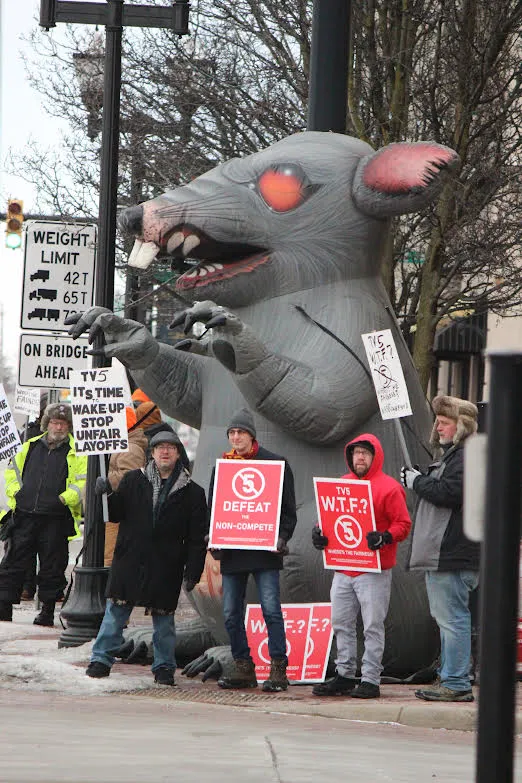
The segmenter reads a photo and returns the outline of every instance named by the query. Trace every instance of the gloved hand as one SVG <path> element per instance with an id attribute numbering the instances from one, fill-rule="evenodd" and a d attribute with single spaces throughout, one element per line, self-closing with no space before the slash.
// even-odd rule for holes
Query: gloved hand
<path id="1" fill-rule="evenodd" d="M 403 486 L 409 489 L 413 489 L 413 485 L 416 477 L 422 475 L 420 471 L 414 468 L 410 468 L 403 466 L 400 472 L 400 476 L 401 482 Z"/>
<path id="2" fill-rule="evenodd" d="M 184 580 L 183 585 L 186 592 L 189 593 L 193 590 L 197 583 L 195 580 L 186 577 Z"/>
<path id="3" fill-rule="evenodd" d="M 376 531 L 371 531 L 366 534 L 367 543 L 369 549 L 373 551 L 378 550 L 384 546 L 385 544 L 389 544 L 393 543 L 393 538 L 389 531 L 385 530 L 387 531 L 382 532 Z"/>
<path id="4" fill-rule="evenodd" d="M 277 552 L 283 556 L 285 556 L 289 554 L 289 549 L 285 540 L 281 537 L 279 537 L 277 543 Z"/>
<path id="5" fill-rule="evenodd" d="M 100 496 L 105 493 L 110 494 L 113 492 L 112 487 L 108 479 L 101 476 L 98 476 L 95 483 L 95 495 Z"/>
<path id="6" fill-rule="evenodd" d="M 312 542 L 314 547 L 319 550 L 324 550 L 328 544 L 328 537 L 324 536 L 321 531 L 318 525 L 315 525 L 312 531 Z"/>

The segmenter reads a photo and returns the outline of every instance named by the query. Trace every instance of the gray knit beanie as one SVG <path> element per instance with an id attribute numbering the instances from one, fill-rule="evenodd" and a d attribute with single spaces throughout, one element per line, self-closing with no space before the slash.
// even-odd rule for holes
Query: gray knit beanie
<path id="1" fill-rule="evenodd" d="M 233 415 L 227 429 L 227 437 L 230 429 L 240 429 L 248 432 L 255 440 L 256 436 L 256 428 L 252 414 L 248 408 L 242 408 Z"/>
<path id="2" fill-rule="evenodd" d="M 46 407 L 42 417 L 40 427 L 42 432 L 45 432 L 48 428 L 49 421 L 52 419 L 61 419 L 67 421 L 70 430 L 72 430 L 72 411 L 70 405 L 62 403 L 51 403 Z"/>

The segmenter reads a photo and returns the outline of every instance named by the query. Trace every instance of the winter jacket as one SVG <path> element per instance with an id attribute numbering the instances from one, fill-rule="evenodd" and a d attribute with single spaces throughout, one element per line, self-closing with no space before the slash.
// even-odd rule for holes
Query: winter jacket
<path id="1" fill-rule="evenodd" d="M 118 490 L 109 496 L 109 517 L 120 524 L 106 592 L 107 597 L 132 604 L 170 612 L 175 610 L 184 576 L 197 583 L 202 573 L 206 551 L 205 536 L 207 532 L 207 509 L 204 490 L 190 479 L 188 472 L 183 469 L 162 506 L 155 525 L 153 521 L 153 489 L 143 470 L 132 470 L 125 474 L 120 483 Z"/>
<path id="2" fill-rule="evenodd" d="M 80 536 L 79 523 L 82 517 L 82 492 L 85 485 L 87 470 L 87 457 L 76 454 L 73 435 L 69 434 L 68 439 L 69 448 L 65 457 L 66 465 L 64 471 L 64 488 L 59 493 L 59 497 L 63 502 L 64 507 L 70 511 L 74 524 L 74 533 L 68 537 L 70 541 Z M 23 485 L 24 469 L 30 458 L 42 460 L 42 476 L 45 476 L 45 469 L 48 455 L 42 447 L 42 440 L 47 433 L 26 441 L 14 458 L 18 472 L 22 479 Z M 5 472 L 5 490 L 10 510 L 15 510 L 17 503 L 17 494 L 21 488 L 17 473 L 11 461 Z M 24 504 L 24 510 L 33 511 Z M 0 518 L 7 512 L 0 512 Z"/>
<path id="3" fill-rule="evenodd" d="M 442 571 L 467 570 L 479 571 L 480 558 L 480 544 L 471 541 L 464 535 L 462 510 L 463 496 L 463 465 L 464 455 L 463 442 L 443 447 L 442 459 L 428 466 L 426 475 L 417 476 L 414 481 L 413 488 L 419 499 L 415 513 L 414 525 L 407 568 L 411 570 Z"/>
<path id="4" fill-rule="evenodd" d="M 383 448 L 378 438 L 371 434 L 362 434 L 348 443 L 345 448 L 345 457 L 349 472 L 342 477 L 346 479 L 370 481 L 376 528 L 380 532 L 389 531 L 393 539 L 392 543 L 386 544 L 379 550 L 382 570 L 387 570 L 393 567 L 396 563 L 397 544 L 408 536 L 411 528 L 411 521 L 406 503 L 406 498 L 404 489 L 394 478 L 383 472 L 384 456 Z M 363 442 L 370 443 L 375 451 L 372 463 L 367 474 L 361 479 L 354 473 L 349 448 Z M 347 570 L 342 572 L 352 577 L 360 575 L 365 572 Z"/>
<path id="5" fill-rule="evenodd" d="M 278 553 L 265 550 L 253 550 L 225 549 L 220 552 L 221 573 L 226 574 L 271 569 L 281 570 L 283 566 L 283 557 Z M 284 458 L 269 451 L 260 445 L 255 460 L 279 460 L 285 462 L 280 519 L 279 536 L 287 543 L 293 534 L 297 520 L 294 483 L 294 478 L 291 468 Z M 209 493 L 208 508 L 212 508 L 213 491 L 215 472 L 215 467 L 211 475 Z"/>

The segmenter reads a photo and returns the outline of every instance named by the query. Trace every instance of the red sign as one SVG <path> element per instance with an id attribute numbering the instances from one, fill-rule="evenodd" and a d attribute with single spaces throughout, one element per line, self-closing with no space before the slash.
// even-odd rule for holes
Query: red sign
<path id="1" fill-rule="evenodd" d="M 217 459 L 216 464 L 213 499 L 211 514 L 209 548 L 259 549 L 276 551 L 279 533 L 279 522 L 285 461 L 267 460 L 233 460 Z"/>
<path id="2" fill-rule="evenodd" d="M 331 603 L 319 604 L 290 604 L 282 605 L 287 644 L 287 656 L 288 660 L 287 677 L 294 682 L 322 682 L 325 676 L 333 637 L 333 630 L 331 624 Z M 260 605 L 248 605 L 245 622 L 251 655 L 256 665 L 256 678 L 261 682 L 268 680 L 270 669 L 270 656 L 268 648 L 268 634 Z"/>
<path id="3" fill-rule="evenodd" d="M 321 531 L 330 541 L 323 553 L 324 567 L 329 569 L 377 572 L 381 572 L 380 553 L 367 548 L 366 533 L 376 529 L 370 481 L 350 479 L 314 478 L 315 493 Z"/>

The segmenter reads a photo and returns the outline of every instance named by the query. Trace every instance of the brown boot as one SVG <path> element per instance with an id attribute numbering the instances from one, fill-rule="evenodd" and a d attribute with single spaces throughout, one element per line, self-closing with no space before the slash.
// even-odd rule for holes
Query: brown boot
<path id="1" fill-rule="evenodd" d="M 279 659 L 271 659 L 271 666 L 269 678 L 263 685 L 262 690 L 266 692 L 278 692 L 287 690 L 289 683 L 286 675 L 287 663 L 287 658 L 281 658 Z"/>
<path id="2" fill-rule="evenodd" d="M 250 658 L 248 659 L 235 659 L 234 664 L 234 671 L 228 676 L 224 676 L 218 680 L 218 684 L 221 688 L 228 689 L 254 688 L 258 685 L 256 677 L 254 661 Z"/>

